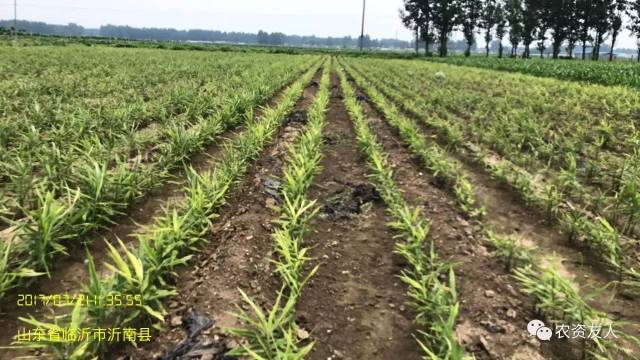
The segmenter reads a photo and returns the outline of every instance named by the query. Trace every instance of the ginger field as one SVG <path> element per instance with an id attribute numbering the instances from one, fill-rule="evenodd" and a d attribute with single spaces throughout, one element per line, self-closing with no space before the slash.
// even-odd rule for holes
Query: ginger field
<path id="1" fill-rule="evenodd" d="M 591 84 L 561 78 L 562 71 L 543 77 L 434 62 L 316 54 L 282 54 L 248 51 L 189 51 L 68 45 L 0 47 L 0 358 L 87 359 L 628 359 L 640 358 L 640 131 L 640 93 L 633 87 Z"/>

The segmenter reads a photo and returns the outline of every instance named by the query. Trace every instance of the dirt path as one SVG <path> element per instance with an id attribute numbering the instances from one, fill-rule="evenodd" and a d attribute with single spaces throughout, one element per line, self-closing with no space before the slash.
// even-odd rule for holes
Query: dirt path
<path id="1" fill-rule="evenodd" d="M 435 242 L 437 252 L 441 259 L 448 260 L 459 264 L 455 270 L 460 306 L 460 311 L 456 333 L 459 340 L 476 359 L 530 359 L 543 359 L 550 349 L 542 349 L 540 343 L 529 338 L 526 333 L 526 324 L 535 317 L 532 301 L 517 291 L 517 285 L 503 266 L 491 256 L 483 245 L 483 237 L 481 229 L 467 221 L 457 206 L 454 197 L 449 191 L 437 187 L 435 179 L 428 174 L 418 161 L 412 158 L 409 152 L 387 124 L 366 102 L 361 102 L 368 120 L 384 149 L 389 155 L 394 167 L 396 181 L 411 205 L 420 207 L 423 213 L 431 222 L 430 239 Z"/>
<path id="2" fill-rule="evenodd" d="M 303 129 L 306 121 L 306 110 L 314 99 L 321 73 L 314 77 L 314 83 L 306 89 L 277 135 L 273 144 L 264 151 L 255 165 L 231 196 L 220 217 L 215 220 L 209 235 L 209 243 L 195 261 L 195 265 L 179 271 L 179 281 L 176 285 L 179 295 L 168 303 L 169 315 L 167 319 L 168 330 L 157 335 L 152 343 L 138 349 L 128 349 L 127 353 L 134 359 L 151 359 L 165 354 L 186 337 L 181 327 L 181 318 L 193 310 L 204 314 L 214 321 L 214 326 L 205 332 L 206 336 L 212 335 L 212 339 L 224 338 L 227 327 L 237 327 L 241 325 L 230 313 L 235 311 L 238 305 L 244 306 L 238 288 L 242 290 L 261 306 L 270 308 L 280 288 L 280 281 L 270 260 L 273 248 L 272 231 L 272 221 L 279 215 L 275 208 L 277 200 L 265 191 L 270 180 L 278 180 L 283 168 L 288 145 L 294 142 Z M 237 346 L 236 342 L 231 339 L 229 346 Z"/>
<path id="3" fill-rule="evenodd" d="M 328 112 L 323 151 L 322 171 L 316 178 L 310 192 L 310 198 L 317 199 L 323 207 L 322 214 L 311 223 L 314 232 L 305 239 L 312 248 L 311 255 L 320 265 L 319 271 L 304 290 L 297 311 L 299 324 L 308 330 L 316 343 L 309 359 L 420 359 L 417 343 L 412 337 L 413 329 L 410 312 L 405 307 L 405 288 L 397 277 L 401 267 L 393 253 L 394 245 L 393 234 L 386 225 L 390 220 L 381 201 L 370 201 L 376 198 L 366 178 L 367 166 L 359 154 L 354 132 L 342 101 L 337 74 L 332 74 L 330 107 Z"/>

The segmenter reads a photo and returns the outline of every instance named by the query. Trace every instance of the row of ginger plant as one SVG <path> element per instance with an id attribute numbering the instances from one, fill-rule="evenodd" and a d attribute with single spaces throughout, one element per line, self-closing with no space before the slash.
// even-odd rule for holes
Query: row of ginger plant
<path id="1" fill-rule="evenodd" d="M 67 246 L 77 246 L 80 240 L 87 242 L 92 240 L 91 234 L 97 230 L 110 226 L 134 201 L 167 181 L 171 176 L 170 171 L 179 168 L 188 162 L 191 157 L 216 140 L 223 133 L 247 122 L 252 116 L 252 108 L 270 98 L 282 85 L 297 76 L 297 71 L 283 72 L 272 78 L 254 77 L 258 82 L 248 90 L 225 100 L 219 111 L 206 117 L 199 117 L 197 123 L 189 127 L 178 125 L 166 129 L 167 137 L 166 142 L 162 144 L 154 161 L 150 163 L 137 162 L 133 163 L 121 162 L 111 168 L 106 161 L 101 163 L 93 161 L 78 167 L 76 178 L 81 179 L 76 188 L 66 187 L 65 194 L 59 199 L 52 190 L 37 190 L 38 205 L 33 209 L 25 209 L 26 217 L 12 222 L 13 226 L 6 230 L 8 239 L 0 239 L 0 298 L 10 289 L 29 282 L 40 275 L 51 275 L 51 266 L 56 258 L 67 253 Z"/>
<path id="2" fill-rule="evenodd" d="M 246 344 L 232 353 L 258 359 L 300 359 L 306 357 L 313 347 L 313 343 L 299 347 L 295 319 L 295 307 L 304 285 L 319 268 L 315 267 L 305 274 L 301 273 L 307 258 L 307 249 L 304 245 L 304 235 L 309 232 L 308 223 L 318 209 L 305 196 L 321 159 L 322 129 L 323 114 L 320 108 L 326 105 L 328 73 L 325 73 L 316 101 L 310 108 L 308 129 L 297 143 L 291 147 L 285 172 L 282 194 L 285 202 L 280 209 L 279 227 L 273 234 L 279 259 L 274 262 L 283 282 L 283 286 L 272 308 L 266 313 L 244 293 L 242 294 L 252 313 L 241 310 L 236 316 L 246 324 L 244 329 L 231 329 L 232 333 L 246 339 Z M 338 70 L 347 109 L 356 130 L 357 140 L 370 169 L 371 178 L 387 204 L 389 213 L 393 219 L 392 227 L 396 230 L 399 238 L 396 251 L 407 259 L 410 266 L 401 274 L 401 278 L 409 287 L 412 308 L 417 312 L 416 321 L 420 327 L 418 342 L 425 355 L 432 358 L 464 359 L 464 350 L 455 342 L 454 328 L 458 310 L 454 273 L 451 265 L 439 260 L 432 245 L 429 252 L 424 250 L 429 231 L 429 224 L 416 209 L 411 208 L 404 199 L 393 178 L 389 162 L 366 122 L 362 109 L 356 99 L 354 91 L 348 83 L 342 71 Z M 449 277 L 445 283 L 440 280 L 441 276 Z"/>
<path id="3" fill-rule="evenodd" d="M 435 129 L 448 145 L 450 149 L 464 155 L 468 154 L 481 165 L 496 179 L 514 189 L 522 198 L 527 205 L 544 212 L 551 219 L 555 219 L 563 228 L 570 241 L 586 245 L 598 259 L 607 264 L 610 268 L 628 288 L 636 290 L 640 288 L 640 274 L 630 253 L 636 242 L 618 231 L 605 217 L 590 212 L 572 203 L 564 194 L 555 183 L 543 184 L 534 180 L 534 176 L 526 170 L 501 157 L 497 159 L 484 149 L 473 144 L 462 146 L 463 138 L 460 129 L 448 121 L 418 110 L 412 97 L 397 90 L 379 80 L 350 67 L 352 75 L 361 82 L 365 81 L 380 89 L 380 93 L 390 98 L 404 110 L 420 119 L 429 127 Z"/>
<path id="4" fill-rule="evenodd" d="M 296 306 L 302 294 L 304 286 L 318 270 L 318 265 L 305 272 L 305 266 L 310 259 L 308 254 L 309 248 L 305 244 L 305 238 L 311 231 L 310 222 L 319 211 L 315 200 L 310 200 L 307 193 L 321 167 L 325 115 L 329 101 L 329 84 L 332 65 L 328 64 L 324 69 L 315 99 L 308 109 L 306 128 L 297 141 L 289 147 L 285 167 L 283 171 L 283 181 L 280 193 L 283 201 L 279 208 L 279 216 L 275 222 L 277 226 L 272 235 L 275 245 L 274 253 L 278 256 L 272 261 L 280 278 L 282 286 L 272 307 L 265 312 L 249 297 L 242 291 L 243 300 L 249 305 L 251 312 L 247 312 L 239 308 L 236 316 L 245 324 L 243 328 L 230 329 L 231 333 L 246 340 L 246 344 L 234 350 L 233 355 L 248 356 L 255 359 L 282 360 L 304 359 L 313 348 L 314 343 L 300 344 L 306 339 L 299 339 L 299 330 L 295 321 Z"/>
<path id="5" fill-rule="evenodd" d="M 536 304 L 536 309 L 553 324 L 583 324 L 603 327 L 608 325 L 617 326 L 622 325 L 609 318 L 606 313 L 597 310 L 590 305 L 571 282 L 562 276 L 556 267 L 543 265 L 541 259 L 535 257 L 532 250 L 521 245 L 517 237 L 497 233 L 477 215 L 477 210 L 471 209 L 458 201 L 459 208 L 469 217 L 475 216 L 476 220 L 484 228 L 486 240 L 494 250 L 492 254 L 505 260 L 509 270 L 513 270 L 515 278 L 520 285 L 521 291 L 532 296 Z M 358 87 L 362 89 L 378 111 L 385 115 L 385 119 L 403 140 L 409 151 L 417 158 L 422 158 L 423 154 L 414 144 L 413 138 L 421 138 L 422 143 L 426 141 L 423 133 L 415 121 L 401 114 L 391 102 L 372 85 L 348 67 L 350 75 Z M 581 347 L 583 356 L 596 359 L 611 358 L 617 356 L 631 356 L 627 345 L 639 342 L 636 338 L 618 329 L 616 333 L 621 339 L 617 341 L 610 339 L 597 338 L 592 341 L 582 340 Z M 462 167 L 444 151 L 431 151 L 431 155 L 438 158 L 425 162 L 425 166 L 436 178 L 440 175 L 427 164 L 434 162 L 448 162 L 453 170 L 452 175 L 459 178 L 467 178 Z M 429 353 L 430 359 L 453 359 L 462 357 L 463 352 L 453 351 L 451 347 L 445 347 L 446 351 Z M 451 334 L 451 342 L 455 344 L 455 318 L 449 320 L 449 327 L 446 333 Z M 427 289 L 423 296 L 427 297 L 439 294 L 439 292 Z M 403 135 L 409 128 L 414 135 L 410 136 Z M 475 194 L 475 189 L 470 185 L 469 191 Z M 448 338 L 442 334 L 438 334 L 440 339 Z M 481 204 L 477 203 L 478 207 L 484 209 Z M 405 125 L 398 126 L 399 122 Z M 451 272 L 450 279 L 454 276 Z"/>
<path id="6" fill-rule="evenodd" d="M 388 158 L 368 124 L 361 106 L 354 91 L 341 68 L 338 72 L 344 97 L 344 102 L 355 129 L 357 139 L 361 152 L 365 158 L 368 166 L 371 180 L 376 186 L 387 206 L 387 211 L 393 221 L 389 225 L 395 230 L 397 241 L 395 251 L 407 261 L 408 267 L 402 271 L 400 277 L 408 287 L 409 305 L 415 313 L 415 322 L 419 332 L 416 337 L 425 357 L 431 359 L 462 359 L 467 357 L 463 348 L 458 343 L 455 337 L 455 328 L 459 307 L 455 278 L 452 264 L 439 259 L 433 243 L 428 243 L 430 225 L 428 220 L 420 212 L 418 208 L 414 208 L 409 205 L 397 185 Z"/>
<path id="7" fill-rule="evenodd" d="M 175 280 L 177 267 L 188 264 L 195 252 L 206 243 L 211 222 L 217 217 L 231 190 L 242 178 L 267 144 L 273 140 L 276 132 L 319 67 L 317 63 L 299 79 L 283 92 L 277 105 L 265 109 L 258 121 L 248 119 L 247 128 L 223 147 L 219 160 L 212 164 L 212 169 L 198 174 L 192 167 L 188 171 L 188 186 L 184 189 L 185 197 L 179 202 L 166 208 L 163 213 L 155 218 L 153 225 L 143 228 L 137 233 L 138 247 L 132 248 L 123 244 L 115 245 L 108 244 L 110 263 L 105 265 L 112 271 L 107 275 L 102 277 L 97 274 L 93 260 L 88 253 L 90 279 L 82 291 L 90 298 L 104 299 L 108 294 L 141 294 L 142 303 L 131 307 L 107 307 L 100 305 L 76 303 L 70 314 L 56 316 L 53 320 L 39 320 L 33 317 L 21 318 L 26 324 L 40 330 L 61 332 L 66 329 L 99 328 L 119 328 L 148 325 L 161 329 L 166 314 L 162 302 L 177 293 L 171 283 Z M 57 359 L 85 359 L 104 354 L 109 344 L 94 336 L 80 342 L 72 343 L 48 339 L 25 344 L 17 342 L 18 346 L 41 347 L 47 348 Z"/>
<path id="8" fill-rule="evenodd" d="M 84 183 L 81 176 L 75 176 L 88 161 L 112 165 L 135 157 L 136 152 L 147 158 L 160 150 L 158 145 L 170 138 L 172 129 L 187 128 L 223 109 L 230 97 L 220 96 L 232 90 L 251 89 L 245 85 L 255 82 L 247 80 L 255 76 L 257 63 L 265 60 L 230 55 L 201 63 L 197 56 L 185 57 L 174 63 L 176 67 L 155 67 L 157 79 L 144 77 L 137 81 L 145 81 L 144 95 L 131 94 L 133 89 L 119 86 L 120 74 L 108 82 L 109 95 L 93 94 L 95 87 L 104 88 L 103 84 L 87 83 L 80 92 L 77 88 L 67 95 L 31 93 L 6 95 L 9 102 L 26 103 L 21 107 L 12 105 L 5 118 L 0 119 L 0 127 L 7 139 L 0 141 L 0 194 L 4 211 L 13 219 L 24 216 L 26 211 L 37 206 L 37 190 L 44 189 L 59 197 L 67 187 L 75 188 Z M 80 69 L 69 78 L 76 80 L 87 75 L 88 69 Z M 29 105 L 24 97 L 35 103 L 40 110 L 28 113 Z M 153 83 L 167 80 L 170 84 L 155 90 Z M 274 67 L 272 71 L 280 78 L 283 72 Z M 140 74 L 130 74 L 131 69 L 122 72 L 135 78 Z M 185 71 L 184 67 L 200 68 L 198 71 Z M 126 80 L 128 86 L 142 86 Z M 53 104 L 46 101 L 49 97 L 56 99 Z M 24 121 L 16 120 L 22 116 L 26 117 Z M 115 61 L 107 57 L 104 62 Z M 137 52 L 128 57 L 138 57 Z M 146 71 L 134 68 L 142 73 Z"/>
<path id="9" fill-rule="evenodd" d="M 491 79 L 486 72 L 482 78 L 475 74 L 470 78 L 462 77 L 459 69 L 446 67 L 439 72 L 426 84 L 415 80 L 413 72 L 422 69 L 416 64 L 403 68 L 387 63 L 375 67 L 367 66 L 364 75 L 374 82 L 382 84 L 389 96 L 399 99 L 398 103 L 424 117 L 433 116 L 440 122 L 447 122 L 452 146 L 460 145 L 466 138 L 495 152 L 501 157 L 522 168 L 526 168 L 551 181 L 556 193 L 564 199 L 576 203 L 604 218 L 621 233 L 627 235 L 639 235 L 637 226 L 640 219 L 640 193 L 638 189 L 640 178 L 640 154 L 636 145 L 640 139 L 640 135 L 631 115 L 639 98 L 633 93 L 626 93 L 620 89 L 576 88 L 566 84 L 554 83 L 554 87 L 567 88 L 567 93 L 552 97 L 547 93 L 530 89 L 516 88 L 527 95 L 515 95 L 512 90 L 505 91 L 504 83 L 516 83 L 522 79 Z M 575 102 L 589 92 L 598 102 L 588 106 Z M 488 92 L 478 90 L 483 83 L 497 83 Z M 464 91 L 455 91 L 461 81 L 464 81 Z M 537 86 L 538 79 L 530 79 Z M 388 74 L 381 77 L 378 72 Z"/>

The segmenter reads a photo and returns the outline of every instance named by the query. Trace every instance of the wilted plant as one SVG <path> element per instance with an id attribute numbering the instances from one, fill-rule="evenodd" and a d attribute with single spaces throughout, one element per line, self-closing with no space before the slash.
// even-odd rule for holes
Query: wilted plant
<path id="1" fill-rule="evenodd" d="M 167 128 L 165 132 L 168 141 L 165 145 L 165 149 L 161 157 L 161 163 L 172 164 L 180 164 L 187 160 L 194 152 L 202 147 L 202 141 L 197 137 L 197 133 L 192 130 L 181 125 L 174 125 Z"/>
<path id="2" fill-rule="evenodd" d="M 459 176 L 456 180 L 453 190 L 456 197 L 460 206 L 464 212 L 473 218 L 482 218 L 486 213 L 486 209 L 482 206 L 478 206 L 473 188 L 470 182 L 463 176 Z"/>
<path id="3" fill-rule="evenodd" d="M 214 171 L 203 174 L 209 178 L 195 180 L 190 183 L 184 202 L 172 206 L 163 214 L 159 216 L 156 223 L 140 235 L 140 247 L 136 250 L 129 249 L 118 239 L 119 245 L 108 244 L 110 263 L 106 266 L 113 272 L 107 278 L 98 278 L 93 261 L 89 262 L 90 281 L 86 292 L 97 294 L 107 291 L 122 293 L 133 293 L 142 294 L 145 305 L 134 308 L 123 308 L 108 309 L 88 308 L 86 313 L 79 322 L 91 327 L 104 324 L 114 327 L 137 324 L 153 321 L 157 326 L 163 318 L 162 299 L 175 293 L 165 281 L 172 276 L 174 267 L 183 264 L 189 259 L 188 253 L 194 250 L 202 241 L 210 220 L 224 200 L 229 188 L 245 174 L 249 166 L 282 122 L 283 116 L 292 109 L 296 99 L 302 91 L 302 83 L 310 80 L 315 68 L 304 75 L 303 79 L 290 87 L 288 94 L 279 104 L 276 111 L 267 112 L 263 120 L 239 135 L 238 140 L 223 148 L 221 159 L 216 164 Z M 164 174 L 169 169 L 179 164 L 165 156 L 161 162 L 157 162 L 141 171 L 138 167 L 129 172 L 126 164 L 116 165 L 117 170 L 113 171 L 108 164 L 101 191 L 108 187 L 116 192 L 108 195 L 124 194 L 128 197 L 135 197 L 140 188 L 131 186 L 134 182 L 129 175 L 144 178 L 147 170 L 157 180 L 157 174 Z M 244 107 L 243 112 L 275 93 L 284 81 L 298 76 L 298 71 L 280 72 L 276 79 L 265 77 L 259 91 L 242 91 L 243 99 L 239 103 Z M 100 353 L 105 348 L 90 338 L 90 344 L 81 344 L 81 351 L 75 354 L 67 349 L 53 353 L 59 358 L 86 358 Z M 188 139 L 175 139 L 177 144 L 200 143 L 209 133 L 218 132 L 221 127 L 207 121 L 207 125 L 193 125 L 194 135 Z M 74 210 L 64 214 L 70 219 L 54 229 L 66 229 L 56 232 L 67 235 L 56 238 L 62 240 L 72 236 L 66 225 L 77 223 L 75 215 L 82 212 Z M 190 111 L 209 112 L 209 107 L 200 102 L 181 108 Z M 229 111 L 228 118 L 216 117 L 222 123 L 230 125 L 238 121 L 240 115 Z M 189 146 L 178 146 L 162 154 L 166 155 L 173 151 L 179 155 L 188 153 Z M 299 64 L 298 69 L 309 63 L 309 59 Z M 54 206 L 40 206 L 40 208 L 57 208 Z M 54 348 L 57 344 L 42 344 Z M 77 195 L 74 201 L 82 202 Z"/>
<path id="4" fill-rule="evenodd" d="M 559 208 L 561 200 L 561 195 L 556 186 L 554 185 L 549 185 L 544 188 L 545 189 L 543 197 L 543 202 L 546 215 L 547 213 L 547 218 L 550 220 L 557 218 L 559 212 Z"/>
<path id="5" fill-rule="evenodd" d="M 308 222 L 317 212 L 317 208 L 314 201 L 309 201 L 303 197 L 298 200 L 298 204 L 293 204 L 285 192 L 281 216 L 278 221 L 279 229 L 274 232 L 273 237 L 276 243 L 276 251 L 279 257 L 274 261 L 277 270 L 292 295 L 297 296 L 307 281 L 315 272 L 318 268 L 315 268 L 306 276 L 302 274 L 303 266 L 309 259 L 307 255 L 308 249 L 304 247 L 303 240 L 308 231 Z"/>
<path id="6" fill-rule="evenodd" d="M 383 94 L 379 92 L 358 74 L 352 70 L 351 74 L 359 86 L 364 90 L 378 110 L 384 115 L 385 119 L 398 133 L 412 153 L 422 161 L 426 167 L 440 183 L 453 189 L 457 199 L 463 210 L 471 217 L 483 217 L 484 209 L 479 206 L 474 192 L 458 162 L 452 159 L 436 144 L 428 144 L 426 139 L 418 125 L 412 120 L 402 115 L 395 105 L 386 100 Z M 450 130 L 451 134 L 455 134 L 455 130 Z M 459 141 L 453 138 L 454 142 Z"/>
<path id="7" fill-rule="evenodd" d="M 622 204 L 622 212 L 626 217 L 624 223 L 623 232 L 626 233 L 631 234 L 635 225 L 636 225 L 638 216 L 640 213 L 640 187 L 637 181 L 632 180 L 623 184 L 621 190 L 616 195 L 617 201 Z"/>
<path id="8" fill-rule="evenodd" d="M 57 193 L 59 189 L 64 188 L 67 180 L 71 175 L 70 171 L 72 163 L 74 159 L 65 152 L 61 151 L 59 147 L 54 142 L 38 160 L 41 164 L 44 179 L 43 183 L 46 184 L 46 188 L 51 191 Z"/>
<path id="9" fill-rule="evenodd" d="M 87 293 L 88 298 L 95 299 L 106 299 L 109 294 L 112 293 L 112 288 L 113 282 L 101 279 L 98 273 L 97 273 L 94 260 L 89 251 L 87 251 L 87 257 L 89 281 L 83 290 Z M 87 313 L 96 327 L 105 327 L 108 315 L 109 308 L 100 304 L 93 302 L 87 302 Z"/>
<path id="10" fill-rule="evenodd" d="M 573 196 L 578 193 L 581 186 L 580 182 L 578 180 L 577 169 L 577 165 L 575 155 L 571 153 L 567 155 L 567 167 L 561 170 L 557 178 L 557 185 L 561 192 L 569 196 Z"/>

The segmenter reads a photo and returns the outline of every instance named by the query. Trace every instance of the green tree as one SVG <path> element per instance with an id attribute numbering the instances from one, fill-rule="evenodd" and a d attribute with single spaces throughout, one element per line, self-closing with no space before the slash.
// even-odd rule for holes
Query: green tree
<path id="1" fill-rule="evenodd" d="M 260 30 L 257 35 L 257 40 L 258 44 L 262 44 L 264 45 L 269 44 L 269 35 L 267 32 Z"/>
<path id="2" fill-rule="evenodd" d="M 276 33 L 271 33 L 269 36 L 269 44 L 272 45 L 276 45 L 280 46 L 285 44 L 286 36 L 284 33 L 278 32 L 274 32 Z"/>
<path id="3" fill-rule="evenodd" d="M 326 40 L 326 45 L 329 47 L 333 47 L 334 45 L 334 40 L 330 35 Z"/>
<path id="4" fill-rule="evenodd" d="M 627 0 L 615 0 L 611 2 L 608 10 L 609 30 L 612 38 L 611 42 L 611 46 L 609 56 L 609 61 L 613 61 L 613 54 L 615 45 L 618 37 L 623 25 L 623 16 L 626 11 L 629 4 Z"/>
<path id="5" fill-rule="evenodd" d="M 537 41 L 536 45 L 538 50 L 540 54 L 540 59 L 544 58 L 544 52 L 546 49 L 547 32 L 549 27 L 548 16 L 549 3 L 553 1 L 549 0 L 541 0 L 535 5 L 538 6 L 537 15 L 538 19 L 537 23 L 537 27 L 535 31 Z"/>
<path id="6" fill-rule="evenodd" d="M 547 38 L 546 36 L 547 32 L 546 28 L 541 26 L 537 30 L 536 35 L 537 33 L 537 41 L 536 46 L 540 54 L 540 59 L 544 58 L 544 52 L 546 49 L 546 42 Z"/>
<path id="7" fill-rule="evenodd" d="M 592 3 L 600 0 L 577 0 L 576 13 L 579 25 L 578 26 L 578 37 L 582 45 L 582 59 L 584 60 L 586 57 L 586 53 L 587 43 L 593 39 L 590 32 L 593 27 L 595 13 L 593 9 Z"/>
<path id="8" fill-rule="evenodd" d="M 580 38 L 580 20 L 578 14 L 578 10 L 579 0 L 569 0 L 569 9 L 567 10 L 569 13 L 569 21 L 568 21 L 566 34 L 567 40 L 567 51 L 570 58 L 573 58 L 574 52 L 576 45 Z"/>
<path id="9" fill-rule="evenodd" d="M 437 33 L 438 43 L 438 52 L 440 57 L 446 57 L 448 53 L 448 42 L 450 34 L 451 34 L 458 22 L 460 11 L 460 4 L 459 0 L 448 1 L 446 0 L 434 0 L 431 7 L 432 11 L 433 23 L 434 28 Z"/>
<path id="10" fill-rule="evenodd" d="M 523 17 L 522 4 L 521 0 L 507 0 L 506 7 L 506 18 L 509 24 L 509 40 L 511 44 L 511 57 L 517 56 L 517 50 L 520 43 L 522 39 Z"/>
<path id="11" fill-rule="evenodd" d="M 636 37 L 637 51 L 638 49 L 637 57 L 637 61 L 640 62 L 640 0 L 631 0 L 627 9 L 627 13 L 630 19 L 629 23 L 626 28 Z"/>
<path id="12" fill-rule="evenodd" d="M 568 39 L 572 24 L 575 12 L 575 0 L 557 0 L 553 1 L 546 1 L 543 11 L 544 21 L 547 28 L 549 28 L 552 41 L 552 50 L 553 58 L 558 58 L 561 48 L 563 42 Z"/>
<path id="13" fill-rule="evenodd" d="M 462 0 L 461 5 L 461 11 L 460 15 L 463 34 L 466 42 L 465 56 L 470 56 L 471 48 L 475 41 L 475 33 L 480 21 L 482 13 L 482 0 Z"/>
<path id="14" fill-rule="evenodd" d="M 416 53 L 418 50 L 418 42 L 421 38 L 425 43 L 425 55 L 429 55 L 432 41 L 433 40 L 432 11 L 432 0 L 404 0 L 403 7 L 400 11 L 400 16 L 403 23 L 408 29 L 413 30 L 416 34 Z"/>
<path id="15" fill-rule="evenodd" d="M 495 0 L 486 0 L 483 8 L 482 13 L 480 25 L 484 32 L 485 47 L 486 53 L 486 57 L 489 57 L 490 44 L 493 38 L 492 32 L 497 22 L 497 6 Z"/>
<path id="16" fill-rule="evenodd" d="M 417 54 L 419 51 L 419 47 L 420 18 L 420 14 L 417 7 L 417 1 L 413 0 L 404 0 L 403 7 L 399 11 L 399 15 L 405 27 L 411 30 L 415 33 L 415 50 Z"/>
<path id="17" fill-rule="evenodd" d="M 609 15 L 612 10 L 613 5 L 613 1 L 609 0 L 591 0 L 592 10 L 592 23 L 595 34 L 593 38 L 593 43 L 592 60 L 596 61 L 599 60 L 600 48 L 610 28 L 609 20 Z"/>
<path id="18" fill-rule="evenodd" d="M 503 40 L 506 34 L 507 21 L 505 11 L 502 3 L 498 3 L 495 10 L 496 31 L 496 37 L 498 41 L 498 57 L 501 58 L 503 57 Z"/>
<path id="19" fill-rule="evenodd" d="M 530 46 L 534 39 L 538 33 L 541 18 L 542 4 L 542 0 L 523 0 L 522 25 L 522 39 L 524 43 L 525 50 L 524 48 L 523 58 L 530 58 Z"/>

